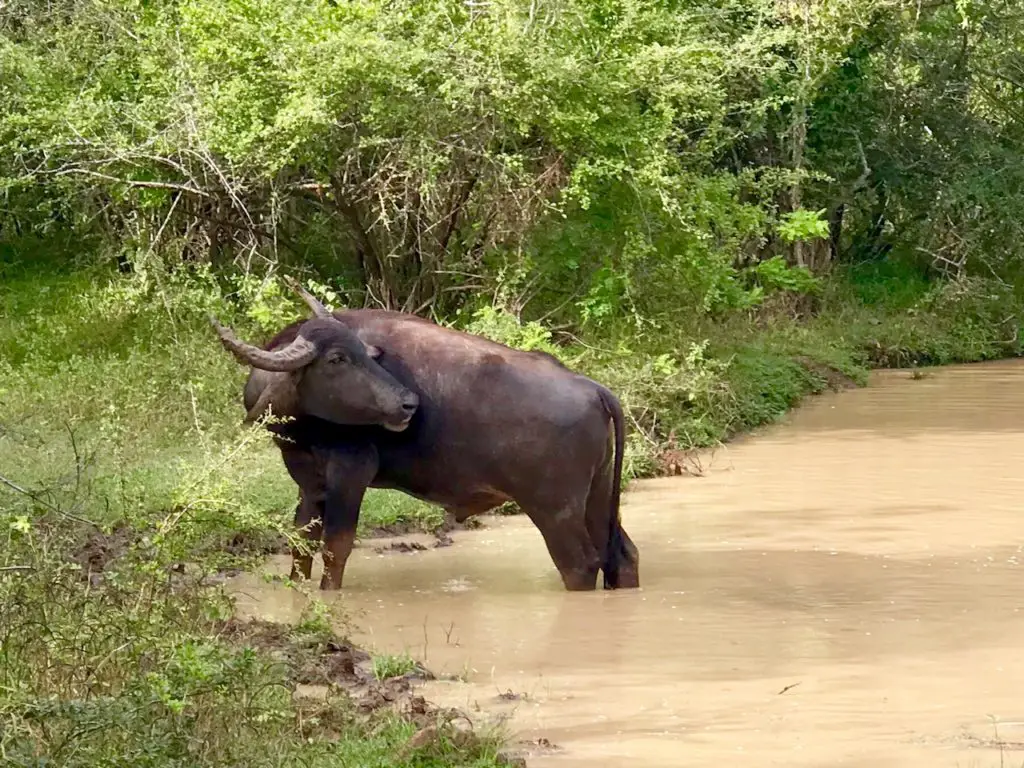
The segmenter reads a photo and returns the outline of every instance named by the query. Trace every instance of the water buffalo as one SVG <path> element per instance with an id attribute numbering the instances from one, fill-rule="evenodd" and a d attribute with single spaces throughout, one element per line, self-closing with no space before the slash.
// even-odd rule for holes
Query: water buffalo
<path id="1" fill-rule="evenodd" d="M 241 362 L 252 367 L 243 396 L 249 422 L 270 411 L 292 419 L 271 426 L 288 471 L 301 490 L 295 522 L 317 540 L 323 535 L 325 567 L 320 589 L 338 589 L 353 545 L 361 503 L 367 487 L 398 489 L 444 508 L 460 521 L 513 499 L 539 529 L 567 590 L 594 590 L 599 569 L 606 589 L 638 587 L 638 552 L 620 524 L 619 509 L 624 436 L 623 412 L 617 398 L 605 387 L 571 371 L 549 355 L 520 351 L 404 313 L 370 309 L 331 311 L 294 283 L 315 317 L 288 325 L 263 348 L 249 345 L 211 318 L 224 346 Z M 313 558 L 295 553 L 292 575 L 309 578 Z"/>

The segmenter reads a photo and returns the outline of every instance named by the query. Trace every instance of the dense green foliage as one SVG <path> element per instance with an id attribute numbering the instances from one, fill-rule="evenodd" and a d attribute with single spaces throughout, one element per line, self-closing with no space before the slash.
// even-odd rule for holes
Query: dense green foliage
<path id="1" fill-rule="evenodd" d="M 4 230 L 71 228 L 129 264 L 212 263 L 259 275 L 281 262 L 317 270 L 318 279 L 356 301 L 446 313 L 483 300 L 569 325 L 597 325 L 629 317 L 647 329 L 675 321 L 680 306 L 716 313 L 759 304 L 771 291 L 808 283 L 765 260 L 776 255 L 819 272 L 834 262 L 898 256 L 932 269 L 1015 275 L 1024 189 L 1019 115 L 1024 108 L 1023 7 L 1013 2 L 874 0 L 724 0 L 720 2 L 504 0 L 483 4 L 230 0 L 59 0 L 43 3 L 10 0 L 0 19 L 0 186 L 5 192 Z"/>
<path id="2" fill-rule="evenodd" d="M 256 342 L 303 313 L 279 275 L 297 275 L 330 304 L 403 308 L 521 347 L 545 349 L 618 392 L 629 414 L 629 476 L 662 472 L 684 452 L 776 419 L 808 393 L 864 379 L 868 368 L 979 360 L 1020 353 L 1024 284 L 1019 245 L 1024 239 L 1024 4 L 1010 0 L 497 0 L 461 3 L 438 0 L 8 0 L 0 5 L 0 538 L 0 756 L 16 765 L 492 765 L 492 748 L 483 743 L 403 752 L 411 726 L 401 719 L 360 720 L 342 694 L 312 709 L 289 696 L 295 676 L 266 653 L 220 637 L 228 605 L 202 581 L 274 547 L 287 535 L 296 492 L 265 434 L 240 426 L 243 371 L 216 343 L 205 318 L 212 311 Z M 440 525 L 441 512 L 400 495 L 374 491 L 367 498 L 361 528 Z M 97 525 L 125 549 L 99 580 L 82 577 Z M 413 666 L 406 657 L 379 657 L 373 669 L 380 678 Z M 188 581 L 174 569 L 189 561 Z"/>

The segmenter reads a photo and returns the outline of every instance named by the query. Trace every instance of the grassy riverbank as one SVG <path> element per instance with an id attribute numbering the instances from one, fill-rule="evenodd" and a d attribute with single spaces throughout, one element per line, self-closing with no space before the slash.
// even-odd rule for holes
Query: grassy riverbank
<path id="1" fill-rule="evenodd" d="M 187 504 L 191 515 L 216 520 L 229 512 L 231 537 L 268 541 L 267 519 L 277 521 L 284 532 L 294 501 L 294 487 L 281 466 L 278 453 L 259 430 L 242 430 L 240 394 L 246 372 L 216 343 L 205 317 L 215 311 L 250 339 L 262 339 L 303 310 L 276 282 L 262 289 L 232 286 L 209 272 L 124 275 L 103 266 L 63 272 L 12 251 L 6 255 L 0 290 L 0 462 L 6 476 L 24 487 L 59 493 L 76 482 L 80 514 L 94 521 L 148 523 Z M 480 313 L 463 326 L 511 344 L 549 349 L 577 369 L 611 386 L 631 414 L 627 469 L 631 477 L 663 473 L 662 454 L 709 446 L 779 417 L 806 396 L 834 386 L 863 382 L 870 368 L 969 362 L 1020 354 L 1021 301 L 1011 287 L 993 281 L 931 282 L 905 271 L 861 270 L 835 275 L 807 307 L 807 297 L 782 295 L 766 307 L 717 319 L 678 309 L 678 316 L 651 333 L 623 325 L 604 335 L 570 340 L 495 311 Z M 441 512 L 393 493 L 372 492 L 361 524 L 363 533 L 415 523 L 431 529 L 442 522 Z"/>
<path id="2" fill-rule="evenodd" d="M 340 640 L 332 637 L 321 606 L 311 598 L 308 620 L 268 645 L 226 623 L 231 609 L 209 580 L 280 546 L 288 531 L 296 492 L 264 434 L 240 427 L 242 370 L 215 342 L 204 315 L 213 310 L 255 340 L 301 312 L 284 292 L 231 285 L 209 271 L 123 274 L 100 266 L 61 271 L 12 251 L 5 254 L 0 292 L 0 473 L 6 483 L 0 490 L 6 545 L 0 572 L 0 632 L 5 637 L 0 742 L 10 765 L 30 765 L 41 754 L 67 766 L 189 763 L 208 765 L 497 765 L 496 740 L 464 736 L 450 725 L 408 742 L 435 714 L 362 706 L 352 692 L 356 673 L 330 677 Z M 774 305 L 724 318 L 694 318 L 684 308 L 655 335 L 626 327 L 571 342 L 497 312 L 481 312 L 467 325 L 504 341 L 547 348 L 619 392 L 631 415 L 629 470 L 634 477 L 668 471 L 672 453 L 712 444 L 776 418 L 809 394 L 863 380 L 869 367 L 971 361 L 1018 354 L 1019 301 L 1012 289 L 993 282 L 931 283 L 907 274 L 861 271 L 834 276 L 814 299 L 814 313 L 801 318 L 793 310 L 808 298 L 779 296 Z M 441 511 L 397 494 L 374 491 L 367 501 L 362 529 L 439 526 Z M 294 698 L 297 683 L 328 683 L 327 699 Z"/>

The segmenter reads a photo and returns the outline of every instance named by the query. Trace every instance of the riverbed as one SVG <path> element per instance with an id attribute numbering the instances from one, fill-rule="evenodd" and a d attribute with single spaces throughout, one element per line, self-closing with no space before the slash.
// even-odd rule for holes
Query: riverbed
<path id="1" fill-rule="evenodd" d="M 338 601 L 354 622 L 353 639 L 378 652 L 411 653 L 444 679 L 425 684 L 424 695 L 436 703 L 464 708 L 478 726 L 501 724 L 515 739 L 546 739 L 558 748 L 537 750 L 528 760 L 536 768 L 703 765 L 994 766 L 1024 761 L 1024 363 L 1004 362 L 930 370 L 919 378 L 906 371 L 878 372 L 866 388 L 815 397 L 780 423 L 701 457 L 704 475 L 635 482 L 623 499 L 622 521 L 640 551 L 641 590 L 565 593 L 540 536 L 525 517 L 485 518 L 482 530 L 456 532 L 454 546 L 404 554 L 376 554 L 370 542 L 354 551 Z M 234 584 L 242 614 L 294 621 L 304 598 L 248 574 Z M 286 574 L 288 558 L 273 558 L 265 568 Z"/>

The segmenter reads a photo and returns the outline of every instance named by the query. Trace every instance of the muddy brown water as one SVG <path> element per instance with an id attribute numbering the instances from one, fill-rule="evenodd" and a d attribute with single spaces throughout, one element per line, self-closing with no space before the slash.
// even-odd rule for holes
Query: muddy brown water
<path id="1" fill-rule="evenodd" d="M 547 739 L 561 748 L 529 757 L 531 767 L 720 765 L 985 766 L 1024 764 L 1024 363 L 1010 362 L 940 369 L 917 381 L 905 370 L 879 373 L 867 388 L 817 397 L 780 424 L 705 457 L 706 476 L 637 482 L 624 498 L 623 519 L 641 552 L 641 591 L 564 593 L 538 533 L 525 518 L 487 518 L 484 530 L 457 532 L 454 546 L 409 554 L 376 555 L 370 541 L 352 556 L 340 601 L 359 629 L 353 638 L 380 652 L 410 652 L 436 672 L 464 679 L 430 682 L 423 693 L 437 704 L 466 708 L 477 725 L 499 722 L 516 739 Z M 236 584 L 241 613 L 275 619 L 295 619 L 302 597 L 248 575 Z M 268 571 L 287 573 L 287 558 L 269 561 Z"/>

